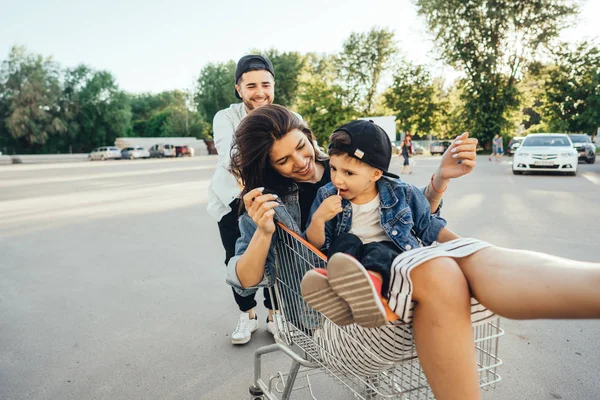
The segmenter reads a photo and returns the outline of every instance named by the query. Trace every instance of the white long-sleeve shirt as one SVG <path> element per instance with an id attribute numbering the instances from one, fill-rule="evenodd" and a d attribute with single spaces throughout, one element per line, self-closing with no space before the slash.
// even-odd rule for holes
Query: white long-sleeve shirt
<path id="1" fill-rule="evenodd" d="M 219 111 L 215 116 L 213 120 L 214 143 L 218 153 L 218 162 L 215 171 L 208 189 L 208 201 L 207 210 L 211 216 L 218 221 L 231 211 L 230 203 L 240 195 L 240 188 L 236 179 L 229 170 L 230 160 L 230 151 L 231 145 L 235 131 L 243 118 L 247 115 L 247 113 L 243 103 L 232 104 L 226 109 Z"/>

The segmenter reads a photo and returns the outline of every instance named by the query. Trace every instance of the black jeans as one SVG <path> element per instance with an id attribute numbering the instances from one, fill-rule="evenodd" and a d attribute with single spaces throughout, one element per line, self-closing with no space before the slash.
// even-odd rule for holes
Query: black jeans
<path id="1" fill-rule="evenodd" d="M 235 245 L 237 240 L 241 235 L 238 223 L 238 217 L 240 201 L 241 200 L 237 199 L 230 204 L 232 211 L 224 216 L 218 223 L 221 240 L 226 254 L 225 261 L 225 265 L 227 265 L 229 261 L 235 254 Z M 243 296 L 239 294 L 232 288 L 234 298 L 239 308 L 243 313 L 256 307 L 257 303 L 255 299 L 255 293 L 248 296 Z M 276 309 L 277 305 L 276 302 L 272 302 L 268 288 L 263 288 L 264 300 L 264 306 L 271 311 L 274 303 Z"/>
<path id="2" fill-rule="evenodd" d="M 336 253 L 344 253 L 352 256 L 362 263 L 367 270 L 381 274 L 382 278 L 382 296 L 386 297 L 388 291 L 390 280 L 392 262 L 401 251 L 392 241 L 375 242 L 364 244 L 356 235 L 349 233 L 345 233 L 334 239 L 329 249 L 329 257 Z"/>

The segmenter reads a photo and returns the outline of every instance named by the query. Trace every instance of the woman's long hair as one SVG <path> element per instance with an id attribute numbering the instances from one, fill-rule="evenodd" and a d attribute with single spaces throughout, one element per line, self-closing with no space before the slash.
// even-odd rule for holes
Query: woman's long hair
<path id="1" fill-rule="evenodd" d="M 230 170 L 243 183 L 242 197 L 249 191 L 258 187 L 264 187 L 269 191 L 282 195 L 286 194 L 291 190 L 293 181 L 280 175 L 272 166 L 270 160 L 270 152 L 275 141 L 283 138 L 286 134 L 295 129 L 302 131 L 307 137 L 315 150 L 315 157 L 317 161 L 324 161 L 327 157 L 315 148 L 314 135 L 305 122 L 284 107 L 277 105 L 265 105 L 254 110 L 242 120 L 235 133 L 231 149 L 231 157 Z"/>

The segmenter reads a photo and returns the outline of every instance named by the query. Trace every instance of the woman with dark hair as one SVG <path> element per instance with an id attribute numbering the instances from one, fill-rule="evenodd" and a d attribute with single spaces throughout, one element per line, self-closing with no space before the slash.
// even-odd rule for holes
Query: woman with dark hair
<path id="1" fill-rule="evenodd" d="M 600 264 L 579 262 L 534 252 L 488 246 L 462 258 L 460 264 L 448 257 L 429 259 L 402 277 L 400 269 L 393 268 L 389 292 L 399 291 L 396 287 L 407 279 L 412 283 L 412 300 L 415 305 L 411 321 L 419 359 L 436 399 L 481 399 L 471 322 L 471 295 L 492 312 L 508 318 L 521 319 L 556 318 L 600 318 Z M 328 162 L 314 149 L 312 133 L 304 123 L 282 106 L 263 106 L 244 119 L 236 132 L 232 152 L 232 169 L 244 182 L 243 199 L 246 211 L 239 219 L 241 236 L 236 245 L 236 255 L 228 263 L 228 282 L 241 294 L 255 292 L 257 288 L 272 285 L 275 278 L 275 254 L 272 241 L 276 219 L 294 231 L 302 233 L 316 189 L 328 183 Z M 437 209 L 448 179 L 464 175 L 474 167 L 476 141 L 465 136 L 454 142 L 443 156 L 440 167 L 424 192 L 433 210 Z"/>

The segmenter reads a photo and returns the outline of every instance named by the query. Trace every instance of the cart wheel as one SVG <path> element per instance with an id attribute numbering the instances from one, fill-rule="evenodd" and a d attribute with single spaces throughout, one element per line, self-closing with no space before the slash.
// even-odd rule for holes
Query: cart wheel
<path id="1" fill-rule="evenodd" d="M 253 386 L 250 386 L 249 391 L 251 395 L 251 399 L 254 400 L 262 400 L 264 399 L 262 390 Z"/>

